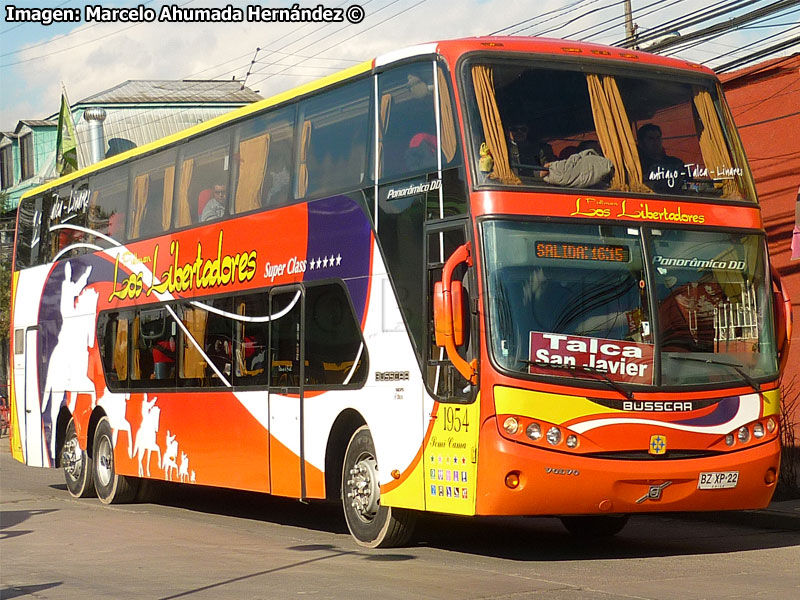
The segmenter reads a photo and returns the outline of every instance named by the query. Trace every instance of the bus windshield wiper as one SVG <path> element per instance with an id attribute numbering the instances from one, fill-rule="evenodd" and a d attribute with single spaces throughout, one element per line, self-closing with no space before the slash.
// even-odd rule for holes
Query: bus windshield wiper
<path id="1" fill-rule="evenodd" d="M 747 374 L 742 365 L 738 363 L 727 362 L 703 358 L 696 358 L 677 355 L 666 355 L 671 359 L 682 361 L 699 362 L 714 365 L 726 366 L 735 370 L 755 391 L 761 393 L 760 384 Z"/>
<path id="2" fill-rule="evenodd" d="M 604 371 L 596 368 L 585 366 L 578 367 L 570 365 L 562 365 L 539 361 L 523 360 L 519 361 L 527 365 L 553 369 L 554 370 L 566 370 L 586 372 L 593 375 L 598 375 L 606 383 L 611 387 L 629 400 L 633 400 L 634 396 L 633 392 L 628 390 L 618 383 L 608 377 Z"/>

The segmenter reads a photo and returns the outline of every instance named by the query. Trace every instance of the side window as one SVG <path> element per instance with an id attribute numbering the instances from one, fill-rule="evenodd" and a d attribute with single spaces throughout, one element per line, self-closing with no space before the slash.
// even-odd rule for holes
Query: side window
<path id="1" fill-rule="evenodd" d="M 297 161 L 296 184 L 296 198 L 321 196 L 339 191 L 353 190 L 360 187 L 365 175 L 370 123 L 370 80 L 363 80 L 326 93 L 301 104 L 298 125 L 300 129 L 300 138 Z"/>
<path id="2" fill-rule="evenodd" d="M 236 385 L 265 385 L 267 380 L 267 354 L 269 327 L 267 309 L 269 305 L 267 293 L 259 293 L 236 297 L 234 301 L 234 308 L 237 316 L 234 328 L 234 350 L 233 354 L 234 372 L 234 381 Z"/>
<path id="3" fill-rule="evenodd" d="M 344 288 L 336 284 L 309 287 L 306 292 L 305 327 L 304 326 L 306 369 L 306 385 L 326 387 L 353 384 L 363 384 L 367 375 L 367 355 L 359 327 Z"/>
<path id="4" fill-rule="evenodd" d="M 130 225 L 129 234 L 130 239 L 137 239 L 159 234 L 169 229 L 172 210 L 176 152 L 171 150 L 144 160 L 135 166 L 133 172 L 133 186 L 129 221 Z"/>
<path id="5" fill-rule="evenodd" d="M 49 223 L 51 248 L 51 259 L 56 260 L 75 256 L 86 253 L 88 249 L 86 245 L 90 240 L 86 232 L 90 193 L 87 179 L 83 179 L 58 189 L 51 197 L 50 219 Z"/>
<path id="6" fill-rule="evenodd" d="M 270 371 L 269 382 L 272 387 L 290 388 L 299 386 L 300 376 L 300 355 L 301 351 L 300 336 L 301 314 L 302 303 L 301 298 L 302 293 L 298 288 L 287 291 L 275 291 L 270 294 L 271 335 L 270 340 Z"/>
<path id="7" fill-rule="evenodd" d="M 174 387 L 176 372 L 175 366 L 176 362 L 177 326 L 174 320 L 165 307 L 139 310 L 134 318 L 133 334 L 131 338 L 131 344 L 133 348 L 131 379 L 135 387 Z"/>
<path id="8" fill-rule="evenodd" d="M 291 107 L 256 118 L 241 125 L 236 132 L 237 141 L 234 146 L 239 150 L 233 154 L 237 160 L 237 182 L 232 211 L 237 214 L 284 204 L 289 200 L 291 188 L 291 170 L 295 108 Z"/>
<path id="9" fill-rule="evenodd" d="M 123 166 L 112 169 L 101 174 L 89 176 L 91 194 L 89 202 L 88 223 L 89 228 L 101 234 L 120 242 L 125 241 L 125 222 L 127 211 L 128 185 L 128 166 Z M 108 242 L 98 237 L 94 241 L 102 247 L 110 247 Z"/>
<path id="10" fill-rule="evenodd" d="M 98 331 L 99 349 L 107 384 L 113 390 L 126 388 L 128 384 L 129 350 L 130 328 L 133 315 L 133 311 L 113 311 L 102 313 L 98 318 Z"/>
<path id="11" fill-rule="evenodd" d="M 216 387 L 226 387 L 231 383 L 233 339 L 232 298 L 224 298 L 181 304 L 180 316 L 188 335 L 182 335 L 178 350 L 179 372 L 179 382 L 185 386 Z"/>
<path id="12" fill-rule="evenodd" d="M 210 221 L 224 217 L 228 210 L 228 200 L 230 180 L 230 130 L 223 130 L 191 141 L 186 145 L 182 155 L 177 197 L 176 218 L 176 227 L 184 227 L 194 223 Z"/>
<path id="13" fill-rule="evenodd" d="M 16 243 L 15 264 L 17 269 L 33 266 L 45 262 L 45 248 L 43 240 L 43 225 L 48 219 L 45 215 L 45 198 L 41 195 L 32 198 L 26 198 L 20 203 L 19 208 L 18 226 Z M 44 236 L 46 240 L 48 236 Z"/>
<path id="14" fill-rule="evenodd" d="M 379 176 L 381 182 L 404 178 L 413 175 L 437 170 L 437 149 L 433 73 L 432 62 L 427 62 L 394 68 L 378 76 L 379 102 Z"/>

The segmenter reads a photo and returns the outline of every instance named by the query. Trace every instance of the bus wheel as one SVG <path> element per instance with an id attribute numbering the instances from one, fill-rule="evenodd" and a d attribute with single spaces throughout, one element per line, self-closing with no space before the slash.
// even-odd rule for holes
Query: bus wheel
<path id="1" fill-rule="evenodd" d="M 78 441 L 74 420 L 70 419 L 66 432 L 65 440 L 62 450 L 60 462 L 65 475 L 66 485 L 70 495 L 76 498 L 83 498 L 95 495 L 95 490 L 92 472 L 92 461 L 88 453 L 80 448 Z"/>
<path id="2" fill-rule="evenodd" d="M 380 505 L 380 485 L 373 441 L 367 426 L 362 426 L 352 435 L 346 451 L 343 468 L 341 493 L 345 517 L 350 532 L 359 545 L 371 548 L 382 547 L 395 547 L 405 544 L 411 536 L 416 517 L 413 512 Z"/>
<path id="3" fill-rule="evenodd" d="M 585 516 L 561 517 L 562 525 L 572 534 L 579 537 L 588 538 L 610 537 L 615 535 L 623 529 L 628 521 L 628 515 L 600 515 L 596 516 Z"/>
<path id="4" fill-rule="evenodd" d="M 102 417 L 99 422 L 95 432 L 93 448 L 94 452 L 93 465 L 94 483 L 98 497 L 105 504 L 130 502 L 135 498 L 138 485 L 138 479 L 117 474 L 115 470 L 112 436 L 112 431 L 107 417 Z"/>

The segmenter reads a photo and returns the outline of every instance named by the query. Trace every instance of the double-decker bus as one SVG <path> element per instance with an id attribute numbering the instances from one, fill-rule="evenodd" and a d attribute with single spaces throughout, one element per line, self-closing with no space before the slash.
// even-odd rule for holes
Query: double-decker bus
<path id="1" fill-rule="evenodd" d="M 112 158 L 37 188 L 22 199 L 19 209 L 12 296 L 12 452 L 28 465 L 63 468 L 70 494 L 109 503 L 135 500 L 144 478 L 251 490 L 308 500 L 340 500 L 355 541 L 371 547 L 406 543 L 419 510 L 465 515 L 556 515 L 575 533 L 606 535 L 618 533 L 631 513 L 759 508 L 770 502 L 779 469 L 779 375 L 788 350 L 789 304 L 769 263 L 765 235 L 750 171 L 715 74 L 697 64 L 615 48 L 546 39 L 477 38 L 427 44 L 392 53 Z"/>

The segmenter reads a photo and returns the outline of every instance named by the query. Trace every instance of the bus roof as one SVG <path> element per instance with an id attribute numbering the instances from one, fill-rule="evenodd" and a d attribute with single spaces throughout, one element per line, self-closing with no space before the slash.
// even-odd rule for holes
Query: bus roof
<path id="1" fill-rule="evenodd" d="M 525 52 L 558 56 L 582 57 L 591 60 L 609 60 L 689 71 L 714 76 L 714 71 L 692 62 L 616 47 L 551 38 L 521 37 L 475 37 L 433 42 L 402 48 L 363 62 L 343 70 L 237 109 L 176 133 L 95 163 L 79 170 L 31 189 L 22 196 L 21 200 L 94 172 L 145 154 L 153 150 L 207 131 L 227 123 L 328 87 L 378 68 L 382 69 L 396 62 L 432 55 L 440 55 L 453 65 L 461 55 L 470 52 Z"/>

